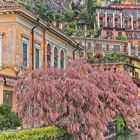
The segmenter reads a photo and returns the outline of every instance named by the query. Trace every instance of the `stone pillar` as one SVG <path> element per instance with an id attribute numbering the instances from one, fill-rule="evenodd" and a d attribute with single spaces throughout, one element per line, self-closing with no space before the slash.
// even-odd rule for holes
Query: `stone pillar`
<path id="1" fill-rule="evenodd" d="M 128 46 L 127 44 L 128 50 L 128 56 L 131 56 L 131 45 L 128 41 Z"/>
<path id="2" fill-rule="evenodd" d="M 92 48 L 93 56 L 95 55 L 96 45 L 96 41 L 97 40 L 93 39 L 93 48 L 92 46 L 93 50 Z"/>
<path id="3" fill-rule="evenodd" d="M 58 68 L 62 67 L 60 66 L 61 64 L 61 50 L 62 49 L 58 48 Z"/>
<path id="4" fill-rule="evenodd" d="M 56 26 L 56 21 L 55 22 L 54 20 L 53 25 Z"/>
<path id="5" fill-rule="evenodd" d="M 115 13 L 113 11 L 113 22 L 112 20 L 113 24 L 113 27 L 115 27 Z"/>
<path id="6" fill-rule="evenodd" d="M 2 33 L 0 33 L 0 69 L 2 66 L 2 50 L 3 52 L 2 47 Z"/>
<path id="7" fill-rule="evenodd" d="M 99 16 L 99 14 L 100 16 L 99 11 L 97 11 L 97 24 L 99 28 L 100 26 L 100 20 Z"/>
<path id="8" fill-rule="evenodd" d="M 61 23 L 59 23 L 59 29 L 63 30 L 61 29 L 63 29 L 63 24 Z"/>
<path id="9" fill-rule="evenodd" d="M 66 69 L 66 62 L 67 60 L 66 59 L 68 58 L 66 57 L 67 55 L 66 56 L 67 52 L 68 51 L 64 50 L 64 69 Z"/>
<path id="10" fill-rule="evenodd" d="M 54 44 L 50 45 L 52 46 L 51 51 L 51 66 L 54 66 L 54 48 L 55 48 Z"/>
<path id="11" fill-rule="evenodd" d="M 1 83 L 0 88 L 0 105 L 3 104 L 3 85 Z"/>
<path id="12" fill-rule="evenodd" d="M 133 30 L 134 29 L 133 20 L 133 15 L 131 15 L 131 29 Z"/>
<path id="13" fill-rule="evenodd" d="M 123 20 L 122 13 L 120 13 L 120 27 L 123 28 Z"/>
<path id="14" fill-rule="evenodd" d="M 86 38 L 87 35 L 87 25 L 85 23 L 84 29 L 85 33 L 84 34 Z"/>
<path id="15" fill-rule="evenodd" d="M 107 12 L 105 12 L 105 27 L 107 27 Z"/>
<path id="16" fill-rule="evenodd" d="M 138 45 L 139 44 L 135 45 L 135 54 L 138 58 Z"/>

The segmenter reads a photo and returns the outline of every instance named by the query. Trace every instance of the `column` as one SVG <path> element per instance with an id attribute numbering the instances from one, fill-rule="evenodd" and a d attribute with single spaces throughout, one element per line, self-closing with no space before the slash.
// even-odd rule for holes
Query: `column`
<path id="1" fill-rule="evenodd" d="M 123 28 L 123 20 L 122 13 L 120 13 L 120 27 Z"/>
<path id="2" fill-rule="evenodd" d="M 87 35 L 87 26 L 86 23 L 84 29 L 85 33 L 84 34 L 86 38 Z"/>
<path id="3" fill-rule="evenodd" d="M 51 66 L 54 66 L 54 51 L 55 45 L 53 44 L 50 46 L 52 47 L 51 50 Z"/>
<path id="4" fill-rule="evenodd" d="M 60 66 L 61 64 L 61 56 L 60 52 L 61 54 L 61 50 L 62 49 L 58 48 L 58 68 L 62 67 Z"/>
<path id="5" fill-rule="evenodd" d="M 99 11 L 97 11 L 97 24 L 99 28 L 100 26 L 100 20 L 99 15 Z"/>
<path id="6" fill-rule="evenodd" d="M 135 54 L 138 58 L 138 45 L 139 44 L 135 45 Z"/>
<path id="7" fill-rule="evenodd" d="M 64 69 L 66 69 L 66 62 L 67 56 L 66 58 L 67 54 L 66 56 L 67 52 L 68 51 L 64 50 Z"/>
<path id="8" fill-rule="evenodd" d="M 96 41 L 97 40 L 93 39 L 93 57 L 95 55 L 96 45 Z"/>
<path id="9" fill-rule="evenodd" d="M 112 20 L 113 24 L 113 27 L 115 27 L 115 13 L 113 11 L 113 22 Z"/>
<path id="10" fill-rule="evenodd" d="M 128 56 L 131 56 L 131 45 L 128 41 L 128 46 L 127 44 L 128 50 Z"/>
<path id="11" fill-rule="evenodd" d="M 3 100 L 4 94 L 3 89 L 4 91 L 3 87 L 4 88 L 2 84 L 0 86 L 0 105 L 3 104 L 3 103 L 4 98 Z"/>
<path id="12" fill-rule="evenodd" d="M 0 69 L 2 66 L 2 33 L 0 33 Z"/>
<path id="13" fill-rule="evenodd" d="M 133 15 L 131 15 L 131 29 L 133 30 L 134 29 L 133 22 Z"/>
<path id="14" fill-rule="evenodd" d="M 105 55 L 106 49 L 107 51 L 106 45 L 107 47 L 107 43 L 105 41 L 103 44 L 103 51 Z"/>
<path id="15" fill-rule="evenodd" d="M 107 27 L 107 12 L 105 12 L 105 27 Z"/>
<path id="16" fill-rule="evenodd" d="M 61 29 L 63 29 L 63 24 L 61 23 L 59 23 L 59 29 L 63 30 Z"/>

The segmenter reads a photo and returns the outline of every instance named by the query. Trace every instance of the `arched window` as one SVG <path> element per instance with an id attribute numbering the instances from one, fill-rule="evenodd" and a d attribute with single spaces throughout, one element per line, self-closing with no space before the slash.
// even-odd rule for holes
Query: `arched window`
<path id="1" fill-rule="evenodd" d="M 48 44 L 47 49 L 47 66 L 50 67 L 51 63 L 51 48 L 50 44 Z"/>
<path id="2" fill-rule="evenodd" d="M 60 67 L 63 68 L 64 68 L 64 52 L 65 51 L 61 50 L 60 55 Z"/>
<path id="3" fill-rule="evenodd" d="M 58 51 L 56 47 L 54 49 L 54 67 L 58 67 Z"/>

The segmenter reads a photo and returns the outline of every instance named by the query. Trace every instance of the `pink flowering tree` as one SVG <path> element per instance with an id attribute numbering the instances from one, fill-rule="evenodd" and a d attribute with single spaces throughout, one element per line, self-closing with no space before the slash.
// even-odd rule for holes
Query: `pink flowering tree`
<path id="1" fill-rule="evenodd" d="M 116 116 L 120 116 L 124 117 L 129 127 L 134 130 L 138 128 L 136 120 L 137 116 L 137 109 L 138 97 L 137 86 L 133 82 L 130 76 L 124 71 L 120 71 L 116 72 L 112 70 L 104 71 L 103 67 L 98 68 L 94 68 L 89 65 L 85 61 L 79 60 L 70 63 L 65 70 L 52 68 L 44 69 L 42 68 L 31 72 L 22 77 L 18 80 L 16 85 L 15 90 L 17 97 L 17 104 L 19 116 L 22 118 L 24 127 L 40 127 L 50 125 L 58 125 L 64 128 L 77 140 L 85 140 L 88 138 L 100 140 L 104 139 L 103 135 L 107 128 L 108 123 L 112 121 Z"/>

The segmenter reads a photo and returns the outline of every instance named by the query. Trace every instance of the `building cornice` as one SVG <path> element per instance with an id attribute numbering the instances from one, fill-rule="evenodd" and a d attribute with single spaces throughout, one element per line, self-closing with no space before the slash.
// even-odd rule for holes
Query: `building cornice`
<path id="1" fill-rule="evenodd" d="M 18 14 L 23 17 L 27 19 L 31 22 L 35 24 L 37 23 L 37 21 L 38 15 L 37 15 L 32 12 L 28 10 L 23 7 L 18 7 L 20 8 L 0 8 L 0 12 L 1 16 L 3 14 L 16 14 L 14 13 Z M 66 34 L 61 30 L 53 26 L 45 21 L 41 19 L 40 20 L 40 25 L 38 25 L 42 28 L 44 28 L 44 30 L 47 30 L 55 34 L 56 35 L 57 35 L 62 39 L 68 42 L 68 43 L 76 48 L 79 47 L 77 48 L 82 49 L 82 47 L 80 46 L 78 46 L 77 42 L 69 36 Z"/>
<path id="2" fill-rule="evenodd" d="M 83 40 L 87 39 L 85 40 L 96 41 L 103 41 L 110 42 L 123 43 L 129 43 L 126 41 L 114 40 L 108 39 L 94 38 L 88 38 L 76 37 L 72 37 L 76 40 L 77 39 Z"/>

